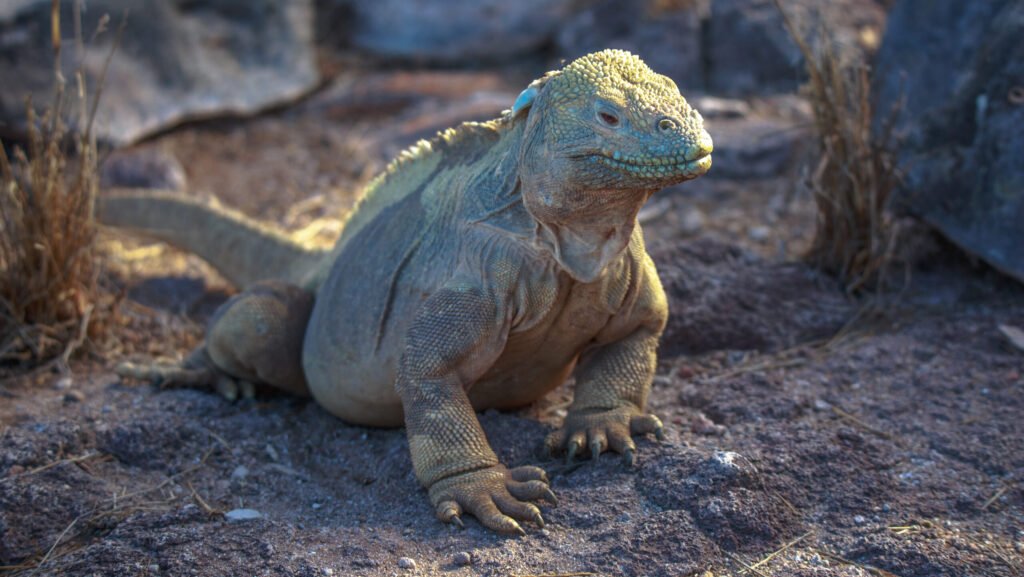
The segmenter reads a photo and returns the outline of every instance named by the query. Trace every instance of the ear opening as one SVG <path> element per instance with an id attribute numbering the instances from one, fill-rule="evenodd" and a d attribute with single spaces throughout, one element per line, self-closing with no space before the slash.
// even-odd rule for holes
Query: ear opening
<path id="1" fill-rule="evenodd" d="M 531 85 L 521 92 L 517 98 L 510 111 L 512 118 L 531 107 L 539 91 L 539 89 L 531 84 Z"/>
<path id="2" fill-rule="evenodd" d="M 553 77 L 559 74 L 556 70 L 546 74 L 542 77 L 530 83 L 528 87 L 520 93 L 512 107 L 508 112 L 508 117 L 511 119 L 527 111 L 532 107 L 542 90 L 545 84 Z"/>

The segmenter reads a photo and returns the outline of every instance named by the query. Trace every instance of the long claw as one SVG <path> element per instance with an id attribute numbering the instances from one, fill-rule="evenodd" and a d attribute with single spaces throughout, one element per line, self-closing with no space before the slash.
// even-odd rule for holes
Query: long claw
<path id="1" fill-rule="evenodd" d="M 660 426 L 655 429 L 654 433 L 655 437 L 658 441 L 664 441 L 665 437 L 664 428 Z"/>
<path id="2" fill-rule="evenodd" d="M 596 462 L 599 458 L 601 451 L 602 447 L 600 442 L 593 442 L 590 444 L 591 454 L 591 459 Z"/>
<path id="3" fill-rule="evenodd" d="M 568 446 L 566 460 L 566 464 L 571 464 L 575 457 L 578 451 L 579 447 L 578 443 L 575 441 L 571 441 Z"/>
<path id="4" fill-rule="evenodd" d="M 498 532 L 508 534 L 515 534 L 519 536 L 525 536 L 526 534 L 525 530 L 514 520 L 508 517 L 504 517 L 503 519 L 490 521 L 482 520 L 484 524 Z"/>
<path id="5" fill-rule="evenodd" d="M 458 525 L 461 528 L 465 528 L 460 517 L 461 508 L 456 501 L 449 501 L 439 504 L 438 508 L 439 512 L 438 517 L 442 522 Z"/>
<path id="6" fill-rule="evenodd" d="M 541 497 L 541 498 L 549 503 L 553 506 L 558 507 L 558 500 L 557 498 L 550 488 L 546 488 L 544 492 Z"/>
<path id="7" fill-rule="evenodd" d="M 629 448 L 624 451 L 623 456 L 623 460 L 626 466 L 630 467 L 634 466 L 635 462 L 635 452 L 636 452 L 634 448 Z"/>
<path id="8" fill-rule="evenodd" d="M 247 400 L 251 400 L 255 398 L 255 386 L 251 381 L 239 381 L 238 386 L 240 394 L 242 399 Z"/>
<path id="9" fill-rule="evenodd" d="M 538 480 L 548 484 L 548 478 L 546 472 L 541 468 L 533 466 L 522 466 L 511 470 L 510 473 L 513 480 L 521 482 L 525 482 L 534 480 Z"/>
<path id="10" fill-rule="evenodd" d="M 231 402 L 237 400 L 238 396 L 238 386 L 234 381 L 226 377 L 222 377 L 217 380 L 215 387 L 218 393 L 222 395 L 226 399 Z"/>
<path id="11" fill-rule="evenodd" d="M 543 518 L 540 512 L 538 511 L 533 515 L 531 517 L 531 521 L 533 521 L 539 528 L 544 529 L 545 525 Z"/>

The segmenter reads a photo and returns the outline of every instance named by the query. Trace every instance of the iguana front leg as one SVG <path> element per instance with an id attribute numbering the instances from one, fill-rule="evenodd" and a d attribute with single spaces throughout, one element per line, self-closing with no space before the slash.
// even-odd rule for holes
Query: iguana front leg
<path id="1" fill-rule="evenodd" d="M 588 354 L 579 368 L 575 397 L 562 428 L 549 435 L 546 442 L 549 453 L 565 451 L 570 462 L 586 446 L 594 458 L 607 449 L 622 454 L 627 464 L 632 465 L 635 458 L 636 447 L 630 436 L 653 433 L 661 439 L 663 426 L 658 417 L 643 412 L 655 368 L 657 336 L 645 330 L 640 330 L 621 341 L 607 345 Z"/>
<path id="2" fill-rule="evenodd" d="M 407 335 L 396 386 L 402 401 L 414 470 L 419 481 L 427 488 L 439 520 L 461 524 L 460 516 L 464 511 L 473 515 L 485 526 L 503 533 L 524 533 L 516 519 L 544 525 L 540 510 L 526 500 L 545 499 L 555 501 L 543 470 L 536 467 L 520 467 L 510 470 L 500 463 L 489 445 L 465 391 L 477 379 L 482 376 L 500 354 L 507 339 L 509 322 L 495 299 L 476 287 L 452 285 L 433 295 L 424 303 Z"/>
<path id="3" fill-rule="evenodd" d="M 621 315 L 610 323 L 609 335 L 604 335 L 592 349 L 584 352 L 576 372 L 577 380 L 575 395 L 562 428 L 550 434 L 546 440 L 547 451 L 552 454 L 564 451 L 569 462 L 586 447 L 595 460 L 603 451 L 610 449 L 622 455 L 628 466 L 634 463 L 636 451 L 632 436 L 652 433 L 660 440 L 663 436 L 663 425 L 657 417 L 645 412 L 647 398 L 656 367 L 656 348 L 667 319 L 667 302 L 653 267 L 648 260 L 646 264 L 647 280 L 637 290 L 637 296 Z"/>

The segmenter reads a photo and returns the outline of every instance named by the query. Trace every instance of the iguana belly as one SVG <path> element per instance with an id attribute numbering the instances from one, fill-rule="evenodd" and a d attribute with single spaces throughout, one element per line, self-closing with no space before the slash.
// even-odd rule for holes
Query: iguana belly
<path id="1" fill-rule="evenodd" d="M 404 336 L 421 303 L 445 282 L 452 263 L 430 262 L 427 256 L 435 252 L 408 250 L 374 255 L 372 259 L 353 258 L 349 267 L 342 258 L 318 294 L 317 305 L 306 336 L 304 367 L 312 394 L 323 407 L 349 423 L 373 426 L 403 426 L 402 403 L 394 387 Z M 612 315 L 600 294 L 607 292 L 606 282 L 580 286 L 563 278 L 547 280 L 559 285 L 547 311 L 525 331 L 513 331 L 497 360 L 482 377 L 470 385 L 467 393 L 476 410 L 513 408 L 527 405 L 560 385 L 569 376 L 580 353 L 584 351 Z M 393 272 L 402 262 L 407 274 Z M 394 279 L 393 288 L 387 289 L 388 279 Z M 366 286 L 386 287 L 367 291 Z M 415 239 L 404 246 L 415 247 Z"/>

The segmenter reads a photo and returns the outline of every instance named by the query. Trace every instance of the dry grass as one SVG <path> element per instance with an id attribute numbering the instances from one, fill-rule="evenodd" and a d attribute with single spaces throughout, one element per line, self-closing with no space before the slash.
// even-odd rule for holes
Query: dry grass
<path id="1" fill-rule="evenodd" d="M 882 130 L 873 130 L 875 112 L 872 105 L 869 68 L 862 58 L 843 53 L 831 39 L 833 35 L 823 26 L 819 30 L 819 40 L 813 48 L 783 10 L 779 0 L 774 0 L 787 28 L 803 55 L 809 78 L 805 91 L 813 107 L 818 160 L 805 180 L 817 203 L 818 217 L 815 237 L 807 256 L 816 265 L 839 278 L 849 292 L 854 293 L 883 287 L 886 273 L 893 260 L 899 237 L 899 229 L 888 210 L 890 196 L 899 182 L 890 128 L 898 111 L 893 111 Z"/>
<path id="2" fill-rule="evenodd" d="M 91 130 L 100 91 L 87 99 L 85 74 L 80 69 L 69 89 L 60 71 L 60 33 L 59 2 L 54 1 L 52 15 L 53 44 L 55 56 L 55 87 L 53 100 L 43 114 L 37 116 L 30 100 L 27 104 L 27 138 L 23 145 L 13 149 L 13 159 L 8 156 L 4 144 L 0 141 L 0 367 L 29 367 L 56 360 L 66 364 L 70 355 L 91 339 L 101 337 L 110 306 L 101 303 L 97 282 L 99 266 L 94 244 L 96 229 L 92 210 L 98 187 L 96 143 Z"/>

